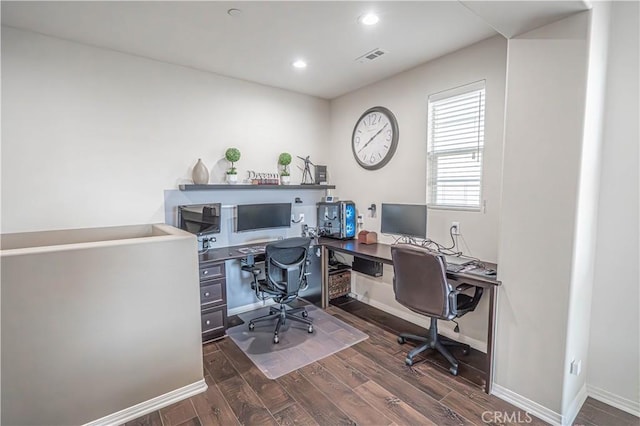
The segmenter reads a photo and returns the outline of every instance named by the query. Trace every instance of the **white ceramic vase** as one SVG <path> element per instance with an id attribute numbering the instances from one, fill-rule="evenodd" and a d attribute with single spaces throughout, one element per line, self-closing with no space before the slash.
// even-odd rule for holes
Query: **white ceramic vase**
<path id="1" fill-rule="evenodd" d="M 281 185 L 289 185 L 290 183 L 290 176 L 280 176 L 280 179 Z"/>
<path id="2" fill-rule="evenodd" d="M 227 174 L 227 183 L 230 184 L 236 184 L 237 182 L 237 174 Z"/>
<path id="3" fill-rule="evenodd" d="M 198 159 L 198 160 L 192 171 L 192 179 L 195 184 L 208 184 L 209 180 L 209 172 L 207 168 L 201 160 L 202 159 Z"/>

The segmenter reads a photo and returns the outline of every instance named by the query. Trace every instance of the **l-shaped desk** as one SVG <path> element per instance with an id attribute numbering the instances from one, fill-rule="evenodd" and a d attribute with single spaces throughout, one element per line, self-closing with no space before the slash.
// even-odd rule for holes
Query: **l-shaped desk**
<path id="1" fill-rule="evenodd" d="M 329 251 L 335 251 L 374 261 L 392 265 L 391 245 L 381 243 L 369 244 L 362 244 L 355 240 L 338 240 L 326 238 L 320 238 L 319 243 L 322 247 L 322 304 L 323 308 L 328 305 L 329 259 Z M 452 282 L 465 283 L 484 288 L 488 294 L 489 298 L 487 344 L 487 349 L 485 369 L 485 392 L 490 394 L 493 375 L 493 358 L 495 323 L 495 313 L 497 301 L 497 288 L 502 283 L 492 276 L 461 272 L 447 272 L 447 279 Z M 497 269 L 495 264 L 484 263 L 493 270 Z"/>
<path id="2" fill-rule="evenodd" d="M 391 245 L 379 243 L 365 245 L 354 240 L 339 240 L 327 238 L 320 238 L 311 245 L 322 247 L 321 258 L 321 279 L 322 285 L 321 308 L 327 308 L 329 301 L 329 293 L 328 289 L 329 277 L 329 251 L 335 251 L 362 258 L 386 264 L 392 265 Z M 497 288 L 501 283 L 494 277 L 462 272 L 447 272 L 448 280 L 460 283 L 466 283 L 484 288 L 489 297 L 487 344 L 487 349 L 485 369 L 485 392 L 490 393 L 493 374 L 493 353 Z M 240 259 L 247 256 L 246 248 L 266 244 L 268 243 L 255 243 L 238 246 L 214 248 L 199 256 L 200 260 L 201 279 L 208 283 L 212 277 L 224 281 L 224 261 L 234 259 Z M 203 332 L 208 325 L 208 311 L 226 310 L 226 301 L 225 290 L 221 288 L 222 293 L 217 308 L 207 308 L 203 304 Z M 214 266 L 219 265 L 221 275 L 211 276 Z M 226 312 L 224 312 L 224 318 L 219 320 L 226 325 Z M 497 269 L 495 264 L 487 264 L 491 269 Z M 216 333 L 214 337 L 224 336 L 224 328 L 222 334 Z M 202 286 L 203 292 L 210 286 Z M 205 274 L 210 274 L 207 278 Z M 217 306 L 212 304 L 208 306 Z"/>

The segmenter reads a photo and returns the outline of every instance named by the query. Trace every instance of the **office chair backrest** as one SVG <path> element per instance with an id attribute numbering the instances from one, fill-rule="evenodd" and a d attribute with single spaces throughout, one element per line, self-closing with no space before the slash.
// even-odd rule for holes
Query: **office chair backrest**
<path id="1" fill-rule="evenodd" d="M 304 281 L 305 277 L 307 255 L 311 239 L 309 238 L 295 237 L 271 243 L 265 246 L 265 259 L 266 275 L 270 285 L 287 295 L 296 294 Z"/>
<path id="2" fill-rule="evenodd" d="M 396 301 L 416 312 L 429 316 L 441 319 L 451 319 L 456 315 L 452 314 L 449 302 L 449 295 L 452 289 L 446 278 L 446 265 L 443 257 L 425 248 L 408 244 L 398 244 L 391 247 L 394 270 L 394 276 L 393 283 Z"/>

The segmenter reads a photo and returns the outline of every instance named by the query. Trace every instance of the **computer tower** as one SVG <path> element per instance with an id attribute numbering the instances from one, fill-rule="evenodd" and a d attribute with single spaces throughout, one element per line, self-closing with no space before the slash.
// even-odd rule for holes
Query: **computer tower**
<path id="1" fill-rule="evenodd" d="M 318 235 L 338 239 L 351 239 L 355 237 L 356 233 L 356 210 L 355 203 L 351 201 L 339 201 L 335 202 L 323 202 L 317 203 L 317 217 Z"/>

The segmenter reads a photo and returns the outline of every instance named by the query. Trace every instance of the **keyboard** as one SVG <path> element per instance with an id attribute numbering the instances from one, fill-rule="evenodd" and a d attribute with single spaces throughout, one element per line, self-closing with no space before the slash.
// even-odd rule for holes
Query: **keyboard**
<path id="1" fill-rule="evenodd" d="M 453 265 L 464 266 L 468 264 L 473 262 L 473 260 L 468 258 L 459 256 L 445 255 L 445 258 L 448 265 L 450 264 Z"/>
<path id="2" fill-rule="evenodd" d="M 454 273 L 459 272 L 467 266 L 465 265 L 455 264 L 451 264 L 447 263 L 447 269 L 446 267 L 447 272 L 451 272 Z"/>
<path id="3" fill-rule="evenodd" d="M 239 252 L 243 254 L 255 254 L 264 253 L 265 251 L 265 246 L 253 246 L 251 247 L 246 247 L 238 249 Z"/>

